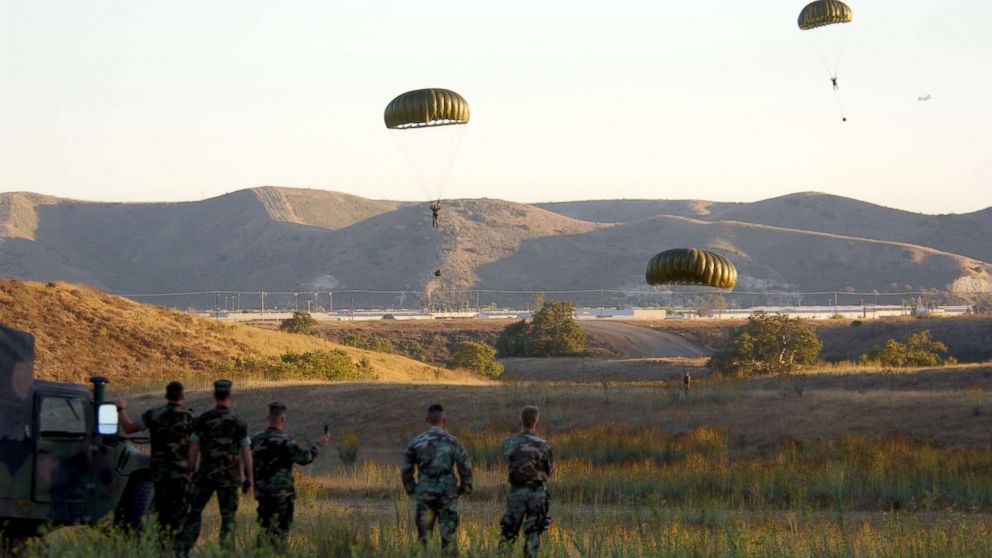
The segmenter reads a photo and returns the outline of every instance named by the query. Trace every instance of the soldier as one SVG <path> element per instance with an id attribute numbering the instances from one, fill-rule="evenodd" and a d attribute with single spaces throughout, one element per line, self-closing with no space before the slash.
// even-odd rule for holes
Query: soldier
<path id="1" fill-rule="evenodd" d="M 536 434 L 539 411 L 537 407 L 525 405 L 520 414 L 521 431 L 504 441 L 503 452 L 508 461 L 510 489 L 507 500 L 507 510 L 501 521 L 502 539 L 500 543 L 500 552 L 509 555 L 522 525 L 525 536 L 524 552 L 527 557 L 536 556 L 540 548 L 540 535 L 550 527 L 551 517 L 549 513 L 550 495 L 546 485 L 552 473 L 553 457 L 550 443 Z"/>
<path id="2" fill-rule="evenodd" d="M 294 512 L 295 492 L 292 470 L 293 464 L 306 465 L 313 462 L 320 450 L 330 440 L 330 435 L 326 430 L 316 443 L 307 448 L 302 447 L 284 433 L 286 421 L 286 405 L 280 401 L 269 402 L 268 428 L 254 435 L 251 442 L 253 456 L 255 487 L 255 497 L 258 503 L 258 520 L 261 530 L 259 539 L 271 545 L 280 553 L 284 552 Z"/>
<path id="3" fill-rule="evenodd" d="M 191 506 L 182 535 L 183 551 L 186 555 L 195 544 L 200 534 L 203 510 L 216 491 L 221 518 L 220 536 L 222 546 L 229 549 L 233 547 L 233 533 L 238 502 L 238 489 L 241 484 L 241 470 L 239 465 L 243 465 L 245 477 L 242 492 L 247 494 L 253 485 L 253 472 L 251 448 L 245 421 L 230 411 L 232 381 L 219 380 L 214 383 L 215 408 L 199 416 L 194 425 L 189 456 L 190 469 L 189 474 L 193 484 Z"/>
<path id="4" fill-rule="evenodd" d="M 166 385 L 166 405 L 149 409 L 132 423 L 126 412 L 126 400 L 121 399 L 116 402 L 123 432 L 129 435 L 144 430 L 149 430 L 151 445 L 151 461 L 150 468 L 155 490 L 155 508 L 163 535 L 174 544 L 183 527 L 188 507 L 188 481 L 190 438 L 194 421 L 191 411 L 182 407 L 184 399 L 184 385 L 177 380 Z"/>
<path id="5" fill-rule="evenodd" d="M 405 451 L 401 473 L 403 485 L 408 495 L 416 497 L 415 523 L 418 531 L 418 541 L 424 546 L 433 530 L 435 522 L 439 522 L 442 548 L 453 553 L 457 552 L 452 544 L 459 521 L 457 510 L 457 499 L 462 495 L 470 493 L 472 489 L 472 471 L 465 448 L 456 438 L 445 430 L 446 418 L 443 407 L 439 404 L 429 406 L 427 421 L 432 426 L 411 441 Z"/>

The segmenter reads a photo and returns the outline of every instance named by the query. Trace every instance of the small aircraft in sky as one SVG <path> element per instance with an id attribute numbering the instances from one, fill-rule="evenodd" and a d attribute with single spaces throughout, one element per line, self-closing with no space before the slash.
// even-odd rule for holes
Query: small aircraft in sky
<path id="1" fill-rule="evenodd" d="M 931 94 L 927 94 L 918 97 L 918 101 L 927 101 L 931 100 Z"/>

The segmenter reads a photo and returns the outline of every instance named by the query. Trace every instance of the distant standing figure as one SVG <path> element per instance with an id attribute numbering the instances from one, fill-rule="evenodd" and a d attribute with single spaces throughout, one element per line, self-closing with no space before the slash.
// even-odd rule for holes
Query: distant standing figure
<path id="1" fill-rule="evenodd" d="M 692 378 L 690 373 L 688 369 L 686 369 L 683 378 L 683 382 L 684 391 L 687 395 L 691 387 Z"/>
<path id="2" fill-rule="evenodd" d="M 293 519 L 296 495 L 292 470 L 294 464 L 305 465 L 312 463 L 319 454 L 321 448 L 329 442 L 330 434 L 326 433 L 308 447 L 302 447 L 284 433 L 287 405 L 278 401 L 269 402 L 268 428 L 254 435 L 251 442 L 255 485 L 255 495 L 258 505 L 259 539 L 281 553 L 285 552 L 290 527 Z"/>
<path id="3" fill-rule="evenodd" d="M 525 535 L 524 552 L 527 557 L 536 557 L 541 545 L 540 535 L 550 527 L 550 495 L 547 485 L 552 473 L 553 457 L 551 443 L 537 435 L 537 425 L 539 417 L 539 408 L 532 406 L 525 406 L 520 413 L 520 432 L 506 439 L 502 448 L 508 464 L 510 489 L 507 499 L 507 509 L 501 520 L 502 539 L 500 543 L 500 553 L 510 554 L 522 526 Z"/>
<path id="4" fill-rule="evenodd" d="M 459 522 L 457 500 L 460 496 L 470 493 L 472 489 L 472 471 L 467 452 L 459 440 L 445 430 L 446 420 L 444 408 L 439 404 L 429 406 L 427 420 L 431 427 L 411 441 L 405 451 L 401 471 L 401 477 L 406 493 L 416 498 L 415 519 L 420 544 L 425 545 L 434 528 L 435 522 L 439 522 L 442 548 L 452 554 L 456 552 L 452 545 Z"/>
<path id="5" fill-rule="evenodd" d="M 175 547 L 177 538 L 183 527 L 188 508 L 188 483 L 190 438 L 194 423 L 192 412 L 182 406 L 184 399 L 184 385 L 177 380 L 166 385 L 165 396 L 167 404 L 147 410 L 132 423 L 126 412 L 127 402 L 122 399 L 116 402 L 123 432 L 127 434 L 148 430 L 151 443 L 151 474 L 155 489 L 155 509 L 164 539 Z"/>
<path id="6" fill-rule="evenodd" d="M 239 486 L 246 495 L 253 485 L 253 470 L 251 449 L 245 421 L 230 411 L 232 382 L 228 380 L 219 380 L 214 383 L 215 408 L 199 416 L 195 421 L 189 454 L 190 474 L 193 484 L 191 507 L 184 527 L 182 539 L 183 553 L 187 555 L 196 542 L 200 534 L 203 510 L 216 491 L 221 518 L 220 534 L 221 546 L 232 550 Z M 246 482 L 242 485 L 241 471 L 243 467 Z"/>
<path id="7" fill-rule="evenodd" d="M 432 202 L 429 206 L 432 212 L 432 227 L 436 229 L 439 227 L 439 213 L 441 209 L 441 204 L 440 200 L 436 200 L 438 201 Z"/>

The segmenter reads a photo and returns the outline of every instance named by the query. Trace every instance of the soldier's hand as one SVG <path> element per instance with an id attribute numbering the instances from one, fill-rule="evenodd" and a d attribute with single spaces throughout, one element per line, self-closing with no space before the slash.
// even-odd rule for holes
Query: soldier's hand
<path id="1" fill-rule="evenodd" d="M 248 495 L 252 490 L 253 486 L 253 482 L 249 480 L 245 480 L 242 486 L 242 495 Z"/>
<path id="2" fill-rule="evenodd" d="M 126 400 L 122 399 L 117 399 L 114 403 L 117 408 L 121 411 L 125 410 L 127 406 L 127 404 Z"/>
<path id="3" fill-rule="evenodd" d="M 321 447 L 325 446 L 330 440 L 330 433 L 324 433 L 320 438 L 318 438 L 317 442 Z"/>

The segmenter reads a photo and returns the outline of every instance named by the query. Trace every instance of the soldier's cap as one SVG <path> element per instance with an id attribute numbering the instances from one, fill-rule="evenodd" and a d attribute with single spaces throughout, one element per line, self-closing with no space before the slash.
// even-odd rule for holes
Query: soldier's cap
<path id="1" fill-rule="evenodd" d="M 268 404 L 270 414 L 275 414 L 283 412 L 287 410 L 287 405 L 280 401 L 273 401 Z"/>
<path id="2" fill-rule="evenodd" d="M 226 395 L 230 394 L 232 385 L 232 381 L 224 379 L 214 381 L 214 395 Z"/>

